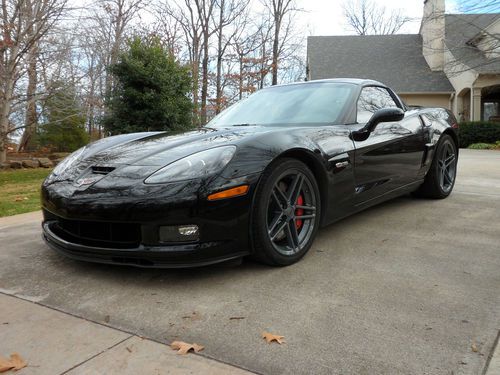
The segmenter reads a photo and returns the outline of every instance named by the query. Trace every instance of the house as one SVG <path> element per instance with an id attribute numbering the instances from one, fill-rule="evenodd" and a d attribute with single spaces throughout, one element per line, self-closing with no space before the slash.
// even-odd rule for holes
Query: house
<path id="1" fill-rule="evenodd" d="M 424 13 L 419 34 L 402 35 L 346 36 L 308 36 L 307 47 L 307 80 L 343 77 L 354 77 L 374 79 L 382 82 L 393 88 L 408 105 L 437 106 L 451 109 L 460 120 L 500 120 L 500 14 L 445 14 L 445 0 L 424 0 Z"/>

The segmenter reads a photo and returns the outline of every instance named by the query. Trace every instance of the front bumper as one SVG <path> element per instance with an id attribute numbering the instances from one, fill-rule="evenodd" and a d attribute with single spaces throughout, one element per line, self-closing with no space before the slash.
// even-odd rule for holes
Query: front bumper
<path id="1" fill-rule="evenodd" d="M 156 268 L 173 268 L 201 266 L 238 258 L 249 254 L 251 250 L 249 228 L 252 200 L 259 176 L 255 175 L 244 179 L 250 186 L 247 195 L 211 202 L 199 196 L 200 186 L 188 185 L 175 194 L 169 189 L 162 191 L 145 191 L 148 187 L 142 187 L 142 191 L 116 195 L 106 191 L 101 194 L 95 192 L 71 194 L 67 184 L 42 186 L 42 202 L 44 217 L 42 225 L 43 239 L 54 250 L 73 259 L 93 262 Z M 159 234 L 160 226 L 192 225 L 199 226 L 200 233 L 199 240 L 192 242 L 161 242 Z M 105 240 L 92 238 L 92 232 L 95 227 L 96 237 L 102 231 L 102 227 L 110 227 L 109 231 L 122 237 L 115 242 L 113 235 Z M 81 235 L 78 225 L 69 232 L 63 223 L 82 223 L 86 233 Z M 136 239 L 131 235 L 127 235 L 128 230 L 133 232 L 135 227 L 138 234 Z"/>
<path id="2" fill-rule="evenodd" d="M 76 260 L 110 264 L 125 265 L 147 268 L 179 268 L 204 266 L 242 257 L 248 254 L 249 250 L 235 251 L 233 242 L 217 242 L 162 246 L 145 246 L 141 244 L 137 247 L 124 249 L 108 247 L 89 246 L 67 241 L 56 234 L 51 227 L 55 225 L 55 221 L 47 221 L 42 224 L 43 232 L 43 239 L 52 249 L 63 255 Z"/>

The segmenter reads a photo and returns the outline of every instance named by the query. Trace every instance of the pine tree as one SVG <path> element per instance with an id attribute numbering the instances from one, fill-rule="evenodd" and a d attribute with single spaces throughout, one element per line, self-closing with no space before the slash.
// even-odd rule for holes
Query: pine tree
<path id="1" fill-rule="evenodd" d="M 161 44 L 158 38 L 141 39 L 137 37 L 129 42 L 129 50 L 121 56 L 118 63 L 110 67 L 110 71 L 116 79 L 117 85 L 108 101 L 109 114 L 104 120 L 104 126 L 106 131 L 111 134 L 118 134 L 143 131 L 181 130 L 192 128 L 192 102 L 187 96 L 191 89 L 191 80 L 188 69 L 180 65 Z"/>

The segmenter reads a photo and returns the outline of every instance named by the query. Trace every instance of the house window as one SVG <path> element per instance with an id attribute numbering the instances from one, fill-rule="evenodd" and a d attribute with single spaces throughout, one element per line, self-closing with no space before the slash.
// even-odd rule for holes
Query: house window
<path id="1" fill-rule="evenodd" d="M 357 103 L 357 123 L 367 123 L 374 113 L 379 109 L 393 107 L 398 107 L 391 95 L 389 93 L 387 89 L 380 87 L 371 86 L 369 87 L 365 87 L 363 88 Z"/>
<path id="2" fill-rule="evenodd" d="M 482 120 L 485 121 L 491 121 L 500 122 L 500 102 L 486 101 L 484 103 L 483 101 Z"/>

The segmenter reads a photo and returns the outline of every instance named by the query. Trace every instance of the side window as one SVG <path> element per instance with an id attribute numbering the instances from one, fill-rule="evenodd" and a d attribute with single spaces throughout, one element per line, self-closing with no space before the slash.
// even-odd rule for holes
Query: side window
<path id="1" fill-rule="evenodd" d="M 387 90 L 387 89 L 380 87 L 367 87 L 363 88 L 357 103 L 357 123 L 366 123 L 377 110 L 383 108 L 394 107 L 398 107 L 396 103 Z"/>

